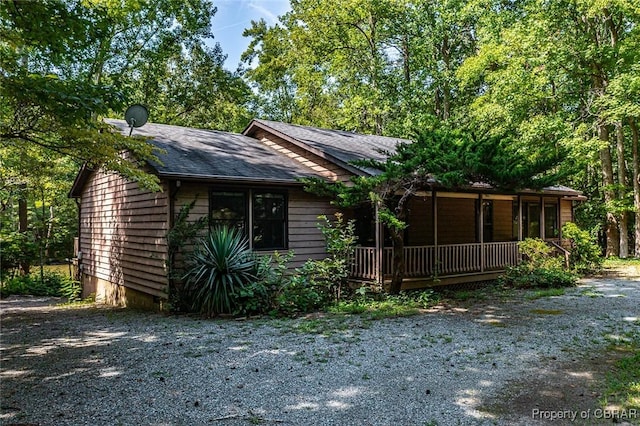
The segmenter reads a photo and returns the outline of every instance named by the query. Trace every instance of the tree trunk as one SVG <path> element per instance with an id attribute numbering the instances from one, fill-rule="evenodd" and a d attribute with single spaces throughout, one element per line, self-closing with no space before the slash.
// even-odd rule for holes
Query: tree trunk
<path id="1" fill-rule="evenodd" d="M 640 160 L 638 143 L 639 145 L 639 133 L 637 125 L 634 119 L 630 119 L 629 122 L 632 132 L 632 142 L 633 164 L 633 186 L 635 219 L 634 236 L 634 255 L 636 258 L 640 258 Z"/>
<path id="2" fill-rule="evenodd" d="M 404 35 L 402 39 L 402 49 L 403 65 L 404 79 L 407 87 L 409 87 L 411 82 L 410 63 L 410 58 L 409 45 L 408 36 Z"/>
<path id="3" fill-rule="evenodd" d="M 393 267 L 392 278 L 389 290 L 389 294 L 396 294 L 400 293 L 402 284 L 404 278 L 405 272 L 404 245 L 403 230 L 396 231 L 392 231 L 393 253 Z"/>
<path id="4" fill-rule="evenodd" d="M 389 289 L 389 293 L 394 294 L 398 294 L 401 290 L 402 283 L 405 275 L 404 241 L 404 228 L 401 229 L 395 228 L 391 230 L 393 246 L 393 267 L 391 284 Z M 406 189 L 395 208 L 395 218 L 402 222 L 405 222 L 406 218 L 408 202 L 413 192 L 413 188 Z"/>
<path id="5" fill-rule="evenodd" d="M 27 202 L 26 185 L 22 184 L 19 190 L 18 201 L 19 233 L 26 235 L 28 228 L 28 209 Z M 28 275 L 30 271 L 30 265 L 29 261 L 25 259 L 21 262 L 20 266 L 21 274 Z"/>
<path id="6" fill-rule="evenodd" d="M 50 259 L 50 248 L 51 242 L 53 235 L 54 219 L 55 221 L 54 212 L 54 208 L 52 204 L 49 208 L 49 218 L 47 226 L 47 230 L 45 240 L 46 241 L 45 246 L 45 257 Z"/>
<path id="7" fill-rule="evenodd" d="M 441 54 L 445 67 L 442 78 L 443 78 L 442 91 L 442 107 L 443 109 L 441 118 L 446 121 L 450 118 L 450 96 L 451 96 L 449 83 L 448 81 L 450 69 L 450 48 L 448 38 L 446 33 L 443 38 L 441 49 Z"/>
<path id="8" fill-rule="evenodd" d="M 619 198 L 623 201 L 626 197 L 627 183 L 627 176 L 624 149 L 624 133 L 621 121 L 615 124 L 616 132 L 616 146 L 618 165 Z M 628 211 L 624 210 L 620 213 L 619 226 L 619 258 L 627 258 L 629 253 L 628 246 Z"/>
<path id="9" fill-rule="evenodd" d="M 614 185 L 614 176 L 610 149 L 609 144 L 609 130 L 605 123 L 598 123 L 598 129 L 599 139 L 607 144 L 606 148 L 601 149 L 599 154 L 601 162 L 602 172 L 603 191 L 605 204 L 610 205 L 616 199 L 616 195 L 613 189 Z M 606 242 L 606 256 L 619 256 L 619 237 L 618 222 L 614 213 L 607 211 L 606 216 L 605 228 Z"/>

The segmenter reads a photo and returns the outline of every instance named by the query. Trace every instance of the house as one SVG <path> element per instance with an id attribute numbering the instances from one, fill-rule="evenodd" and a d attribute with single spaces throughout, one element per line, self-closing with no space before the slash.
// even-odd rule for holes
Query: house
<path id="1" fill-rule="evenodd" d="M 324 239 L 317 227 L 318 215 L 332 215 L 336 210 L 329 200 L 305 192 L 298 178 L 316 176 L 335 181 L 348 181 L 354 175 L 367 176 L 378 171 L 352 165 L 353 160 L 365 158 L 384 159 L 383 151 L 392 152 L 397 144 L 411 142 L 407 140 L 310 127 L 256 119 L 240 134 L 156 124 L 148 124 L 134 131 L 164 151 L 159 157 L 163 164 L 150 163 L 148 168 L 160 178 L 162 192 L 151 192 L 115 174 L 81 168 L 69 195 L 79 200 L 78 262 L 85 295 L 93 293 L 107 303 L 156 307 L 166 302 L 169 291 L 167 234 L 182 206 L 194 202 L 189 221 L 205 215 L 211 225 L 224 224 L 241 228 L 247 235 L 252 249 L 258 253 L 293 250 L 295 255 L 292 267 L 298 267 L 308 259 L 322 259 L 325 254 Z M 517 240 L 538 236 L 557 243 L 561 241 L 561 226 L 573 218 L 573 202 L 583 197 L 579 192 L 561 186 L 510 194 L 501 193 L 485 185 L 474 185 L 461 193 L 432 188 L 419 193 L 411 200 L 405 251 L 407 287 L 424 286 L 437 277 L 441 283 L 486 280 L 494 277 L 507 266 L 518 262 Z M 355 255 L 352 279 L 382 284 L 391 272 L 392 248 L 385 244 L 384 230 L 375 222 L 375 212 L 368 206 L 347 213 L 356 218 L 360 244 Z M 128 126 L 122 119 L 106 121 L 128 133 Z"/>

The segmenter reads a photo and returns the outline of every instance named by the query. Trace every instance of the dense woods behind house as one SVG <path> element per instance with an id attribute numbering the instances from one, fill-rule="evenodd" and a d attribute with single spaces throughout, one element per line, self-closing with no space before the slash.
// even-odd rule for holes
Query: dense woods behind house
<path id="1" fill-rule="evenodd" d="M 430 132 L 448 139 L 441 147 L 453 147 L 469 154 L 469 162 L 495 157 L 493 174 L 497 180 L 508 181 L 519 158 L 542 167 L 532 169 L 552 174 L 561 183 L 583 192 L 588 198 L 575 212 L 578 224 L 599 238 L 604 255 L 640 258 L 640 158 L 638 153 L 640 109 L 640 7 L 635 0 L 509 0 L 294 0 L 276 25 L 253 21 L 243 33 L 252 42 L 242 56 L 244 66 L 232 72 L 225 68 L 224 48 L 217 43 L 211 21 L 216 12 L 216 1 L 138 0 L 105 1 L 51 0 L 38 2 L 5 1 L 0 4 L 0 230 L 2 271 L 28 271 L 32 265 L 71 257 L 77 229 L 77 204 L 67 196 L 81 165 L 114 171 L 153 191 L 159 189 L 158 180 L 137 166 L 156 155 L 144 140 L 109 131 L 104 118 L 121 118 L 126 106 L 138 102 L 149 107 L 151 122 L 239 132 L 254 118 L 411 139 Z M 127 149 L 134 157 L 120 156 Z"/>

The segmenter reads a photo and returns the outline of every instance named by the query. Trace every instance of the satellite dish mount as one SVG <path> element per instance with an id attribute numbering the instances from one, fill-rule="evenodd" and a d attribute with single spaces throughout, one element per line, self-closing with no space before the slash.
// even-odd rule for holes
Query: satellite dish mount
<path id="1" fill-rule="evenodd" d="M 149 113 L 148 109 L 144 106 L 140 104 L 135 104 L 128 107 L 125 113 L 125 120 L 128 124 L 130 128 L 129 137 L 132 134 L 133 128 L 141 127 L 146 123 L 148 119 Z"/>

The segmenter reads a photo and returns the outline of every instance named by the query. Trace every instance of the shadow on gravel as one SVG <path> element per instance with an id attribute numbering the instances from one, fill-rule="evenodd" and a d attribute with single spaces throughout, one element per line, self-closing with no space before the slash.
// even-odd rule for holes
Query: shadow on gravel
<path id="1" fill-rule="evenodd" d="M 613 359 L 604 351 L 606 337 L 638 323 L 640 282 L 619 280 L 585 280 L 582 286 L 561 297 L 530 300 L 525 297 L 453 304 L 413 317 L 366 322 L 357 318 L 313 318 L 292 320 L 212 321 L 95 307 L 51 307 L 52 299 L 1 299 L 0 382 L 0 424 L 74 425 L 149 424 L 344 424 L 381 425 L 404 424 L 531 424 L 532 409 L 585 409 L 597 407 L 597 384 Z"/>

